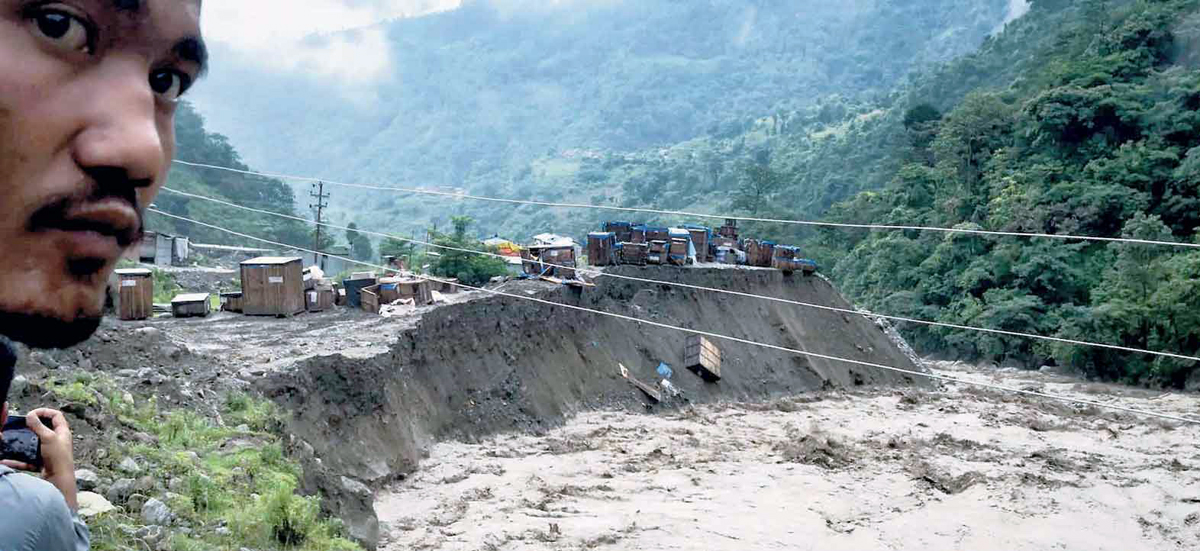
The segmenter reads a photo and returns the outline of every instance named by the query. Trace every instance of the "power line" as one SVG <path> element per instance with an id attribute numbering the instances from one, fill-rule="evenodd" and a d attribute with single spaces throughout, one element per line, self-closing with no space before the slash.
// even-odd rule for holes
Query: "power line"
<path id="1" fill-rule="evenodd" d="M 947 228 L 927 226 L 900 225 L 861 224 L 746 217 L 644 208 L 510 199 L 474 195 L 417 188 L 408 188 L 346 183 L 300 176 L 245 170 L 206 164 L 175 160 L 176 164 L 193 167 L 224 171 L 249 175 L 308 182 L 324 182 L 330 185 L 371 190 L 401 192 L 462 199 L 553 208 L 605 210 L 619 212 L 720 220 L 730 220 L 816 227 L 886 231 L 919 231 L 982 236 L 1051 239 L 1066 241 L 1084 241 L 1106 243 L 1120 243 L 1164 246 L 1193 249 L 1200 249 L 1200 243 L 1174 242 L 1127 238 L 1102 237 L 1059 234 L 996 231 L 964 228 Z"/>
<path id="2" fill-rule="evenodd" d="M 1094 401 L 1027 390 L 996 384 L 972 381 L 949 376 L 917 371 L 783 347 L 735 337 L 691 329 L 629 316 L 550 301 L 543 299 L 481 288 L 421 274 L 421 278 L 445 284 L 452 284 L 465 289 L 479 291 L 490 294 L 588 313 L 730 342 L 734 342 L 814 358 L 846 363 L 944 382 L 987 388 L 1021 395 L 1072 403 L 1191 424 L 1200 424 L 1200 420 L 1186 417 Z M 298 247 L 245 234 L 214 225 L 164 212 L 152 207 L 149 211 L 167 217 L 191 223 L 237 236 L 288 249 L 311 253 L 316 252 Z M 331 258 L 387 271 L 393 269 L 387 267 L 330 254 Z"/>
<path id="3" fill-rule="evenodd" d="M 892 321 L 958 330 L 972 331 L 1005 336 L 1080 346 L 1084 346 L 1191 361 L 1200 362 L 1200 357 L 1109 344 L 1099 343 L 1013 331 L 985 328 L 874 313 L 866 313 L 856 310 L 816 304 L 781 298 L 703 286 L 630 276 L 544 262 L 539 263 L 549 267 L 572 269 L 587 274 L 652 284 L 672 286 L 694 290 L 713 292 L 746 298 L 752 298 L 790 305 L 883 319 Z M 195 199 L 203 200 L 246 211 L 314 224 L 313 220 L 245 206 L 222 200 L 163 187 L 164 191 Z M 438 244 L 389 234 L 356 229 L 361 233 L 435 248 L 503 259 L 509 258 L 498 254 Z M 315 222 L 319 226 L 343 230 L 350 228 L 332 224 Z"/>

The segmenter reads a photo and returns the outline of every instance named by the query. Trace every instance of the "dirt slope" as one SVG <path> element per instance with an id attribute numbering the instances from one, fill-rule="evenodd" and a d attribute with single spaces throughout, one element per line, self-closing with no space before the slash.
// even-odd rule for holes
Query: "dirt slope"
<path id="1" fill-rule="evenodd" d="M 684 333 L 505 297 L 497 297 L 440 308 L 424 316 L 416 329 L 403 333 L 390 353 L 370 359 L 352 359 L 341 356 L 319 357 L 298 364 L 295 371 L 274 376 L 263 383 L 264 391 L 294 413 L 290 425 L 300 456 L 311 458 L 305 468 L 311 490 L 324 490 L 330 510 L 346 519 L 357 537 L 370 541 L 375 529 L 370 492 L 355 480 L 374 485 L 412 473 L 434 442 L 450 439 L 472 442 L 502 431 L 545 432 L 578 411 L 647 404 L 644 397 L 616 375 L 619 362 L 644 381 L 656 382 L 654 367 L 665 361 L 675 369 L 674 381 L 689 402 L 751 400 L 821 389 L 921 384 L 904 375 L 726 342 L 719 343 L 724 353 L 723 381 L 709 385 L 680 367 Z M 602 278 L 596 288 L 539 290 L 512 286 L 507 292 L 536 294 L 546 299 L 803 350 L 908 369 L 920 369 L 868 318 L 730 296 Z M 850 308 L 828 282 L 816 277 L 787 276 L 772 270 L 689 270 L 623 268 L 624 273 Z"/>

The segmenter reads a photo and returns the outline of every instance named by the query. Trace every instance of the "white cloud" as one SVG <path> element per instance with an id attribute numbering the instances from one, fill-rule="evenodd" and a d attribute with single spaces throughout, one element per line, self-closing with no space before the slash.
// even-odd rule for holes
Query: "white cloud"
<path id="1" fill-rule="evenodd" d="M 1010 23 L 1024 16 L 1030 10 L 1031 6 L 1028 0 L 1009 0 L 1008 12 L 1003 22 L 994 30 L 992 34 L 996 34 L 1002 31 Z"/>
<path id="2" fill-rule="evenodd" d="M 206 40 L 224 44 L 244 58 L 258 62 L 266 68 L 288 71 L 301 71 L 318 76 L 333 77 L 349 84 L 371 82 L 386 75 L 391 64 L 383 29 L 369 27 L 387 19 L 424 14 L 458 7 L 461 0 L 205 0 L 202 19 Z M 350 33 L 339 33 L 347 30 L 356 30 Z"/>

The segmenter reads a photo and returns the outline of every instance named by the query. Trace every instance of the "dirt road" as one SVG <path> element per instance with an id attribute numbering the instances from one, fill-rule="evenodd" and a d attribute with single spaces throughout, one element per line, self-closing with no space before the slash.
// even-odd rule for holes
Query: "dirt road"
<path id="1" fill-rule="evenodd" d="M 1200 426 L 1162 422 L 950 385 L 944 389 L 815 394 L 762 405 L 706 406 L 660 417 L 616 411 L 582 414 L 563 428 L 542 436 L 501 436 L 479 445 L 437 444 L 418 473 L 380 494 L 376 506 L 389 550 L 515 550 L 603 549 L 622 550 L 749 550 L 800 549 L 1145 550 L 1196 549 L 1200 540 Z M 1200 415 L 1200 396 L 1154 393 L 1114 386 L 1082 383 L 1050 374 L 986 371 L 953 364 L 937 366 L 939 372 L 1064 394 L 1192 416 Z"/>

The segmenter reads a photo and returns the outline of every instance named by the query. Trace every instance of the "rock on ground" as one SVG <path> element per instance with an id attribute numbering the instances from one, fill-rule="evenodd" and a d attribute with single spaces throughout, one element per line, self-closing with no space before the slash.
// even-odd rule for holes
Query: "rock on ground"
<path id="1" fill-rule="evenodd" d="M 169 526 L 173 521 L 175 516 L 167 505 L 156 498 L 151 498 L 142 506 L 142 518 L 148 525 L 157 526 Z"/>
<path id="2" fill-rule="evenodd" d="M 79 515 L 85 519 L 103 514 L 114 510 L 117 508 L 101 495 L 87 491 L 78 493 L 77 498 L 79 509 Z"/>

